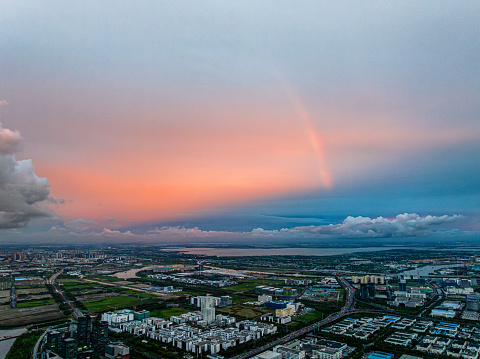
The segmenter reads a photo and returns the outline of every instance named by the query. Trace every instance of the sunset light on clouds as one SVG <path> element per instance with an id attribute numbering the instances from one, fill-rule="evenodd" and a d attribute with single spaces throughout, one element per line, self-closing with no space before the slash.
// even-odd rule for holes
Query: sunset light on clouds
<path id="1" fill-rule="evenodd" d="M 477 235 L 480 221 L 480 72 L 477 61 L 480 50 L 479 4 L 475 2 L 408 2 L 378 1 L 355 3 L 304 1 L 294 3 L 269 1 L 156 3 L 100 2 L 6 2 L 2 5 L 0 45 L 0 118 L 3 127 L 0 136 L 0 221 L 6 241 L 65 239 L 93 236 L 112 239 L 225 238 L 238 241 L 248 238 L 377 238 L 423 236 L 439 233 Z M 22 167 L 23 185 L 12 179 Z M 29 201 L 24 198 L 38 190 L 38 196 Z"/>

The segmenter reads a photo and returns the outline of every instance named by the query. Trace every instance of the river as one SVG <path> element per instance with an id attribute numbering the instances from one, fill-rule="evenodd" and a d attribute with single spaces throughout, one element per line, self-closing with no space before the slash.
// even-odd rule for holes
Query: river
<path id="1" fill-rule="evenodd" d="M 136 274 L 141 271 L 150 269 L 154 266 L 146 266 L 148 267 L 137 268 L 131 269 L 127 271 L 115 273 L 114 276 L 118 278 L 126 280 L 137 277 Z"/>
<path id="2" fill-rule="evenodd" d="M 0 341 L 0 359 L 4 359 L 14 342 L 16 338 L 5 340 Z M 10 336 L 14 336 L 22 334 L 28 330 L 25 328 L 16 328 L 14 329 L 0 329 L 0 337 Z"/>
<path id="3" fill-rule="evenodd" d="M 430 265 L 423 267 L 405 271 L 400 274 L 401 275 L 414 276 L 427 276 L 434 273 L 437 270 L 445 268 L 451 268 L 460 266 L 460 264 L 450 264 L 446 265 Z"/>

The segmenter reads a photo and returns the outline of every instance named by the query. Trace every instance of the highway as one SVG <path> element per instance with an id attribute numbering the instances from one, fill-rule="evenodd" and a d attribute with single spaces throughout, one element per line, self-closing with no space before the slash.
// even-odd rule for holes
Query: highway
<path id="1" fill-rule="evenodd" d="M 56 273 L 49 278 L 50 285 L 51 283 L 55 290 L 55 291 L 61 295 L 65 303 L 69 306 L 72 311 L 73 315 L 76 319 L 83 316 L 82 312 L 80 310 L 73 306 L 72 302 L 70 301 L 64 296 L 63 291 L 59 290 L 55 283 L 56 278 L 62 273 L 63 273 L 63 268 L 62 270 Z"/>
<path id="2" fill-rule="evenodd" d="M 246 359 L 261 353 L 276 346 L 284 344 L 292 340 L 302 336 L 319 328 L 351 314 L 354 310 L 355 296 L 354 298 L 355 291 L 351 284 L 341 277 L 337 278 L 345 291 L 346 301 L 345 299 L 345 304 L 339 312 L 335 313 L 320 321 L 298 330 L 265 345 L 257 348 L 251 351 L 234 357 L 234 359 Z"/>

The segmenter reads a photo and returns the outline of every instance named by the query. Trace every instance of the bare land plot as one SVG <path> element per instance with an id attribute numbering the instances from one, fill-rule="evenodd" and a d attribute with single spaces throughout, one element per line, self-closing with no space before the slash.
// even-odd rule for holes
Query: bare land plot
<path id="1" fill-rule="evenodd" d="M 65 318 L 64 316 L 56 304 L 37 307 L 19 308 L 12 309 L 8 306 L 0 306 L 0 327 L 25 326 L 23 325 L 34 324 L 58 320 Z"/>
<path id="2" fill-rule="evenodd" d="M 232 307 L 216 310 L 220 313 L 242 317 L 249 319 L 258 317 L 263 314 L 269 313 L 273 312 L 270 310 L 255 308 L 248 307 L 240 305 L 237 305 Z"/>
<path id="3" fill-rule="evenodd" d="M 23 297 L 17 297 L 17 302 L 21 302 L 25 301 L 36 300 L 48 299 L 52 298 L 50 294 L 49 293 L 45 293 L 45 294 L 34 295 L 30 295 Z"/>
<path id="4" fill-rule="evenodd" d="M 17 295 L 24 294 L 33 294 L 48 293 L 48 289 L 47 291 L 46 287 L 38 288 L 39 287 L 35 288 L 21 289 L 16 289 L 16 293 Z"/>

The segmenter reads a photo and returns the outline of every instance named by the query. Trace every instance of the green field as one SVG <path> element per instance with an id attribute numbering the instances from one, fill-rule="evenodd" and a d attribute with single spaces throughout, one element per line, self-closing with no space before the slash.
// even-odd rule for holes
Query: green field
<path id="1" fill-rule="evenodd" d="M 243 317 L 248 319 L 253 318 L 259 317 L 260 315 L 268 313 L 269 313 L 273 312 L 269 310 L 247 307 L 248 306 L 236 305 L 238 306 L 233 306 L 228 308 L 220 309 L 219 308 L 217 312 L 229 315 L 233 315 Z"/>
<path id="2" fill-rule="evenodd" d="M 96 312 L 100 312 L 111 311 L 117 309 L 129 309 L 142 303 L 141 301 L 136 298 L 128 296 L 120 296 L 118 297 L 112 297 L 108 298 L 96 299 L 88 301 L 84 301 L 82 302 L 89 311 Z"/>
<path id="3" fill-rule="evenodd" d="M 311 311 L 311 312 L 304 314 L 293 319 L 295 320 L 295 321 L 303 323 L 312 323 L 318 321 L 322 319 L 322 312 L 316 311 Z"/>
<path id="4" fill-rule="evenodd" d="M 77 278 L 60 278 L 56 280 L 58 281 L 56 282 L 66 285 L 70 285 L 85 284 L 85 281 L 82 280 Z"/>
<path id="5" fill-rule="evenodd" d="M 154 298 L 157 296 L 155 295 L 150 293 L 146 293 L 134 290 L 124 289 L 118 289 L 120 290 L 115 290 L 115 292 L 134 295 L 141 298 Z"/>
<path id="6" fill-rule="evenodd" d="M 165 308 L 167 309 L 163 309 L 152 311 L 150 313 L 152 317 L 157 317 L 167 319 L 171 317 L 172 316 L 176 316 L 189 312 L 189 310 L 187 310 L 180 308 Z"/>
<path id="7" fill-rule="evenodd" d="M 18 302 L 17 305 L 18 308 L 37 307 L 38 306 L 50 305 L 55 304 L 55 300 L 52 298 L 48 299 L 38 300 L 35 300 L 22 302 Z"/>

